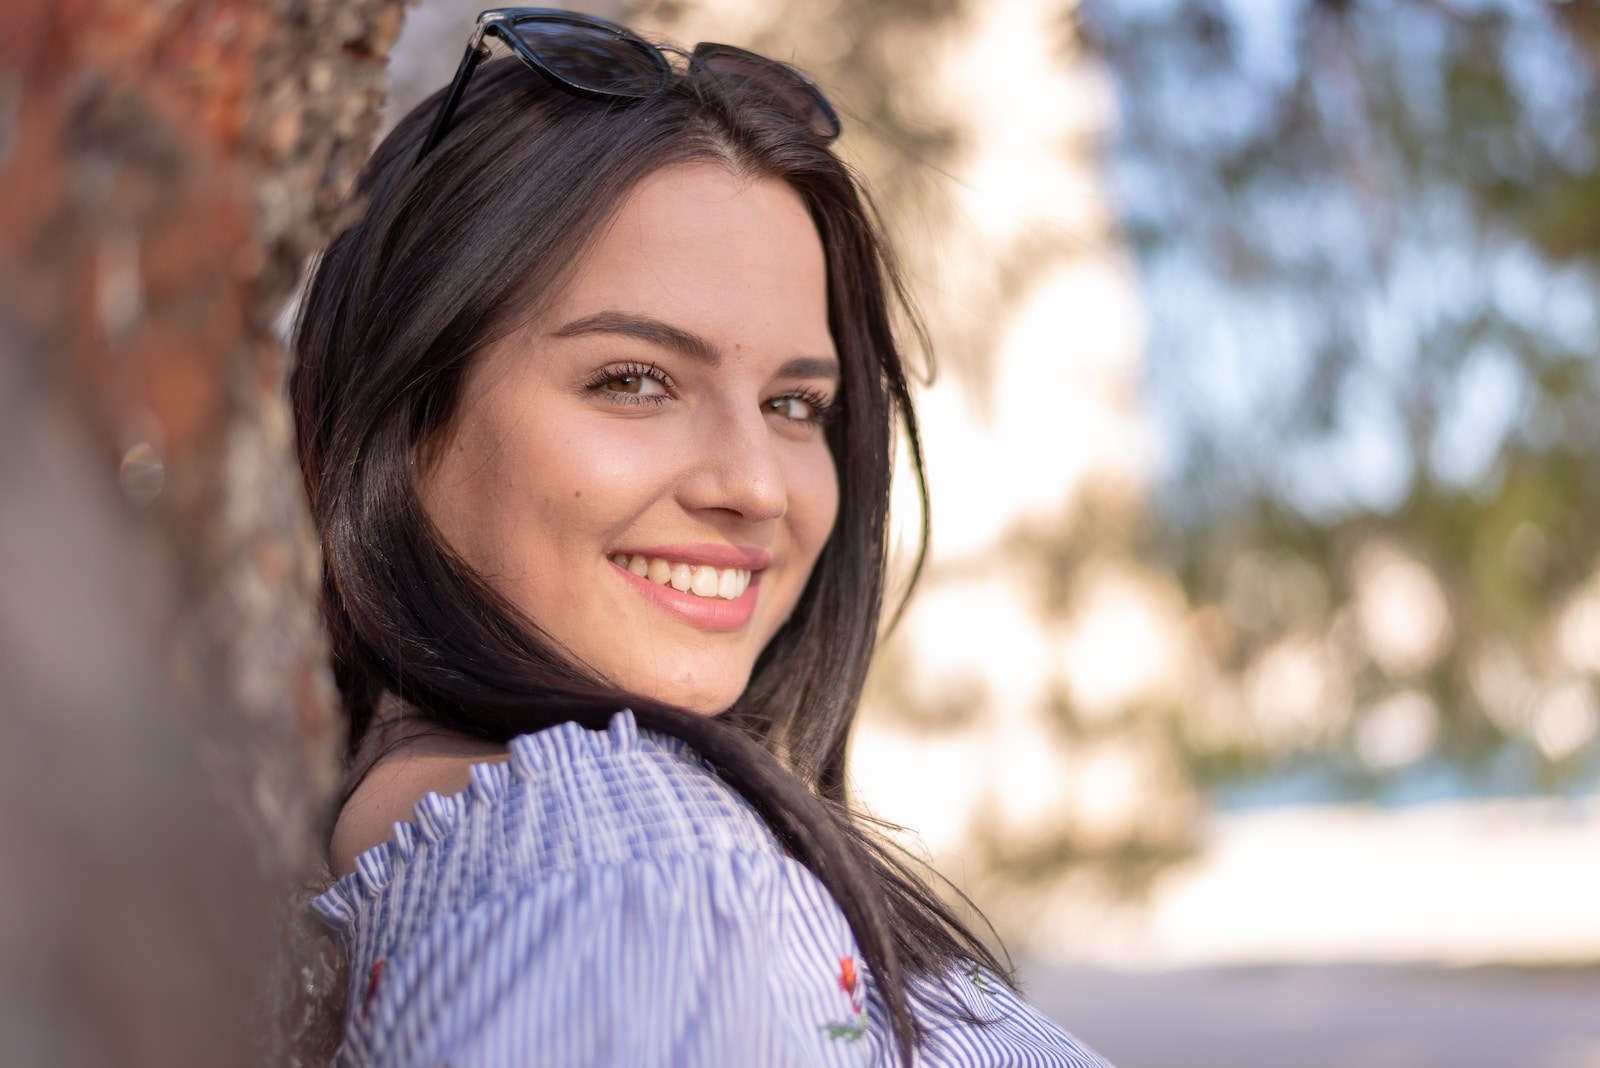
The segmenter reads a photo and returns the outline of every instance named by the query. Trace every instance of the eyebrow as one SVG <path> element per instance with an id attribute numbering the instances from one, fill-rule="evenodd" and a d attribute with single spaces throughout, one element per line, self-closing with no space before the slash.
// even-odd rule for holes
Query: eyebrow
<path id="1" fill-rule="evenodd" d="M 721 364 L 722 354 L 715 345 L 703 337 L 653 317 L 612 310 L 607 310 L 573 320 L 553 332 L 552 337 L 571 338 L 596 334 L 614 334 L 632 337 L 675 352 L 687 358 L 714 368 Z M 841 372 L 835 357 L 797 356 L 784 362 L 777 372 L 777 377 L 817 377 L 839 382 Z"/>

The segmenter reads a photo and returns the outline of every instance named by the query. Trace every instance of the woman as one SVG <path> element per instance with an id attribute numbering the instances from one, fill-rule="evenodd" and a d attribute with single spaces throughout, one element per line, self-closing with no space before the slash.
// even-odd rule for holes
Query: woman
<path id="1" fill-rule="evenodd" d="M 483 14 L 453 86 L 417 107 L 379 147 L 360 181 L 364 215 L 325 252 L 302 307 L 291 386 L 302 465 L 325 553 L 325 610 L 350 729 L 351 784 L 330 844 L 337 883 L 316 905 L 342 937 L 351 967 L 341 1064 L 607 1064 L 1103 1064 L 1016 998 L 998 961 L 911 871 L 854 823 L 845 796 L 845 752 L 882 608 L 891 441 L 898 416 L 920 462 L 907 385 L 888 316 L 900 293 L 859 190 L 829 148 L 839 121 L 802 74 L 747 52 L 711 44 L 672 58 L 613 23 L 539 8 Z M 479 68 L 491 38 L 516 55 Z"/>

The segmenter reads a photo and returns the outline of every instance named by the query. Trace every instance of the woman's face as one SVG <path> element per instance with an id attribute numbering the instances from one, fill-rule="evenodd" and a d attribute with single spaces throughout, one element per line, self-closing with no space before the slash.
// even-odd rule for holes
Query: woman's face
<path id="1" fill-rule="evenodd" d="M 574 278 L 545 316 L 486 351 L 470 373 L 448 437 L 430 457 L 419 486 L 427 513 L 454 551 L 581 662 L 628 690 L 705 713 L 722 711 L 743 692 L 756 658 L 794 608 L 834 522 L 838 501 L 835 467 L 820 423 L 838 391 L 838 363 L 828 325 L 824 256 L 815 227 L 793 189 L 773 179 L 739 179 L 717 164 L 695 163 L 661 170 L 638 185 L 581 261 Z"/>

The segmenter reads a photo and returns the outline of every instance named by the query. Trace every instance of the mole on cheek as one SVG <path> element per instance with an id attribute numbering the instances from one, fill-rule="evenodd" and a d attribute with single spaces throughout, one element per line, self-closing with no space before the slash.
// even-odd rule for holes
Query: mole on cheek
<path id="1" fill-rule="evenodd" d="M 582 494 L 582 490 L 574 490 L 574 498 L 581 498 Z"/>

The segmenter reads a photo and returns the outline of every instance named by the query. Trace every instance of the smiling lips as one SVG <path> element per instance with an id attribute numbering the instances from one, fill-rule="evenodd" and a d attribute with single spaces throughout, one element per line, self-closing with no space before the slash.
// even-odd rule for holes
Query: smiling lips
<path id="1" fill-rule="evenodd" d="M 644 599 L 674 618 L 698 629 L 722 632 L 738 631 L 747 626 L 754 614 L 762 571 L 772 562 L 769 552 L 730 546 L 661 546 L 641 551 L 615 551 L 607 557 L 618 572 Z"/>
<path id="2" fill-rule="evenodd" d="M 741 568 L 720 569 L 704 564 L 697 565 L 638 554 L 616 553 L 610 557 L 613 563 L 637 577 L 659 586 L 668 586 L 679 592 L 691 593 L 700 598 L 718 598 L 731 601 L 740 597 L 750 585 L 752 574 L 750 570 Z"/>

